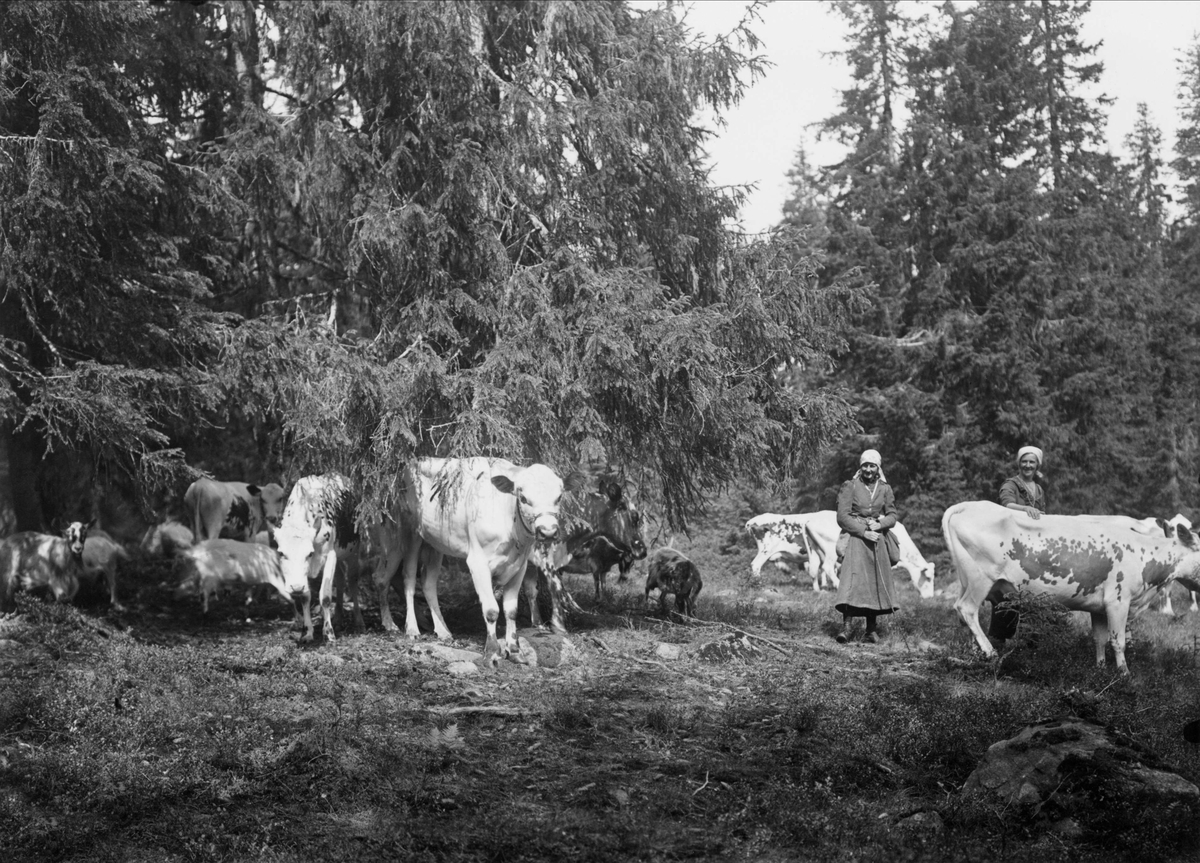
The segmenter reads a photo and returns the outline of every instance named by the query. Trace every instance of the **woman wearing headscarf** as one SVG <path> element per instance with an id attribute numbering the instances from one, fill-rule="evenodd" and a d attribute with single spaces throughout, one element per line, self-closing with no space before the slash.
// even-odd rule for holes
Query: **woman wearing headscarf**
<path id="1" fill-rule="evenodd" d="M 843 615 L 843 626 L 836 639 L 840 643 L 849 642 L 852 618 L 866 617 L 865 642 L 877 643 L 876 622 L 878 615 L 892 613 L 897 609 L 891 572 L 892 566 L 886 546 L 885 535 L 897 522 L 893 491 L 882 476 L 880 453 L 870 448 L 861 454 L 859 468 L 853 478 L 844 483 L 839 493 L 837 510 L 838 524 L 847 538 L 845 555 L 842 559 L 839 574 L 840 580 L 835 607 Z"/>
<path id="2" fill-rule="evenodd" d="M 1040 448 L 1032 446 L 1020 447 L 1017 457 L 1018 473 L 1004 481 L 1000 489 L 999 498 L 1003 506 L 1023 512 L 1036 520 L 1046 509 L 1045 491 L 1038 481 L 1044 478 L 1040 471 L 1044 455 Z"/>

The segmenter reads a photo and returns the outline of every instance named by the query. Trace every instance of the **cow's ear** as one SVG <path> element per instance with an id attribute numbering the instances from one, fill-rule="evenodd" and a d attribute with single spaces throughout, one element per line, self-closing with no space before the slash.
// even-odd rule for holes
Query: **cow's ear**
<path id="1" fill-rule="evenodd" d="M 252 496 L 260 496 L 262 490 L 259 486 L 251 484 L 247 484 L 247 492 Z"/>
<path id="2" fill-rule="evenodd" d="M 1192 550 L 1198 550 L 1198 545 L 1196 537 L 1194 533 L 1183 525 L 1181 524 L 1177 526 L 1177 537 L 1188 548 Z"/>
<path id="3" fill-rule="evenodd" d="M 514 490 L 515 485 L 512 479 L 505 475 L 496 475 L 491 478 L 492 485 L 502 492 L 508 494 L 512 494 Z"/>
<path id="4" fill-rule="evenodd" d="M 574 470 L 565 477 L 563 483 L 564 487 L 564 491 L 572 492 L 576 492 L 584 488 L 586 484 L 586 477 L 577 470 Z"/>
<path id="5" fill-rule="evenodd" d="M 1164 519 L 1160 517 L 1156 517 L 1156 524 L 1163 530 L 1165 537 L 1170 538 L 1174 535 L 1174 526 L 1169 523 Z"/>

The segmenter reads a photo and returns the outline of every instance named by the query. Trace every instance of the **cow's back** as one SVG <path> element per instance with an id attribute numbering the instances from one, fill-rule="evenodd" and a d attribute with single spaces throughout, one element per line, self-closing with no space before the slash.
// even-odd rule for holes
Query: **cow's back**
<path id="1" fill-rule="evenodd" d="M 517 543 L 514 527 L 517 514 L 514 496 L 500 491 L 492 485 L 493 467 L 511 471 L 515 469 L 510 461 L 475 457 L 462 459 L 425 458 L 406 468 L 402 515 L 426 543 L 442 554 L 463 560 L 469 552 L 473 535 L 481 545 L 495 541 Z"/>

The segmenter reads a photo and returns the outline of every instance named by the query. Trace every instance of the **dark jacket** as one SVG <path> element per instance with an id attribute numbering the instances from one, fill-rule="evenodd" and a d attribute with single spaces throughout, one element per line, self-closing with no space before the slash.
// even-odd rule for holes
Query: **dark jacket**
<path id="1" fill-rule="evenodd" d="M 1001 505 L 1006 506 L 1012 503 L 1028 507 L 1032 507 L 1041 512 L 1046 512 L 1046 499 L 1044 490 L 1040 484 L 1034 482 L 1035 493 L 1031 496 L 1018 474 L 1007 479 L 1000 488 L 999 498 Z"/>
<path id="2" fill-rule="evenodd" d="M 843 484 L 838 499 L 838 522 L 843 532 L 849 534 L 847 550 L 840 567 L 836 608 L 844 614 L 890 613 L 897 609 L 890 561 L 883 538 L 873 543 L 863 538 L 869 519 L 879 519 L 882 534 L 893 527 L 897 521 L 894 494 L 885 480 L 879 480 L 873 491 L 857 476 Z"/>

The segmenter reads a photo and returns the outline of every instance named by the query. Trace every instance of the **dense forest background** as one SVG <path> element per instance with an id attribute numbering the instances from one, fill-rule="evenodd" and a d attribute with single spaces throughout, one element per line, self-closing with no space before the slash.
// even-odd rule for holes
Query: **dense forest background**
<path id="1" fill-rule="evenodd" d="M 1078 35 L 1088 2 L 831 3 L 846 23 L 853 85 L 821 130 L 847 145 L 841 164 L 813 167 L 799 149 L 779 229 L 750 237 L 732 227 L 742 193 L 709 182 L 704 116 L 721 116 L 762 71 L 752 9 L 732 34 L 705 41 L 680 23 L 675 7 L 633 8 L 625 2 L 131 2 L 10 2 L 0 8 L 0 533 L 94 513 L 113 528 L 124 517 L 163 517 L 199 468 L 229 479 L 292 481 L 307 472 L 341 469 L 362 486 L 367 519 L 391 501 L 398 465 L 415 454 L 492 454 L 556 467 L 613 466 L 625 471 L 648 507 L 677 529 L 720 489 L 739 489 L 749 508 L 824 508 L 866 445 L 881 450 L 906 523 L 921 542 L 936 543 L 941 510 L 960 499 L 992 498 L 1023 443 L 1042 446 L 1052 510 L 1195 516 L 1200 331 L 1192 291 L 1200 266 L 1200 44 L 1179 60 L 1180 131 L 1171 162 L 1182 190 L 1166 189 L 1162 137 L 1144 112 L 1124 162 L 1103 145 L 1104 103 L 1081 95 L 1102 61 Z"/>

